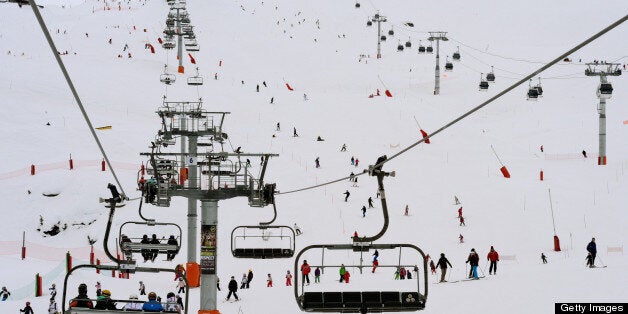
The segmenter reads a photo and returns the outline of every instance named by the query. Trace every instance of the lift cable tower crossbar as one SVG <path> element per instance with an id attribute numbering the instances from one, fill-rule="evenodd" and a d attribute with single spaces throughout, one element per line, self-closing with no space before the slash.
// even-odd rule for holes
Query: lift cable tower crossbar
<path id="1" fill-rule="evenodd" d="M 597 96 L 601 102 L 598 107 L 599 121 L 599 148 L 598 165 L 606 165 L 607 161 L 606 150 L 606 100 L 611 98 L 613 89 L 611 84 L 607 80 L 607 76 L 617 76 L 621 75 L 621 69 L 619 68 L 620 64 L 616 63 L 601 63 L 598 62 L 594 63 L 586 63 L 587 67 L 585 70 L 585 76 L 600 76 L 600 83 L 597 90 Z"/>

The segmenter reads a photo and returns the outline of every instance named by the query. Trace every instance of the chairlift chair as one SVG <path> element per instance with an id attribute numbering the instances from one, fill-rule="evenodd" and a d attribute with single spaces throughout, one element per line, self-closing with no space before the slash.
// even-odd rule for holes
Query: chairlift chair
<path id="1" fill-rule="evenodd" d="M 191 22 L 189 17 L 185 16 L 186 17 L 183 17 L 180 19 L 181 23 L 189 24 Z"/>
<path id="2" fill-rule="evenodd" d="M 541 79 L 539 76 L 538 81 L 539 79 L 539 83 L 533 87 L 537 90 L 539 96 L 542 96 L 543 94 L 543 89 L 541 83 Z"/>
<path id="3" fill-rule="evenodd" d="M 165 73 L 161 74 L 160 79 L 161 82 L 167 84 L 165 85 L 170 85 L 174 83 L 176 80 L 176 76 L 173 74 L 167 72 L 167 65 L 165 65 L 164 68 L 164 72 Z"/>
<path id="4" fill-rule="evenodd" d="M 305 285 L 301 280 L 301 276 L 295 276 L 294 295 L 298 305 L 302 311 L 311 312 L 339 312 L 343 313 L 396 312 L 416 311 L 425 309 L 428 292 L 427 258 L 421 249 L 411 244 L 374 244 L 370 243 L 356 250 L 353 244 L 310 245 L 299 252 L 295 260 L 294 273 L 298 273 L 300 265 L 307 259 L 311 269 L 320 268 L 325 272 L 325 268 L 339 269 L 341 262 L 326 263 L 325 256 L 329 259 L 329 255 L 335 251 L 348 251 L 359 252 L 359 256 L 350 257 L 342 260 L 360 260 L 359 264 L 343 263 L 346 269 L 359 269 L 362 274 L 362 268 L 366 268 L 369 274 L 372 266 L 368 262 L 363 264 L 363 254 L 368 261 L 371 250 L 380 250 L 384 253 L 379 256 L 387 256 L 386 260 L 394 262 L 389 264 L 380 263 L 376 268 L 393 269 L 403 267 L 412 271 L 416 265 L 419 270 L 416 275 L 416 287 L 410 278 L 407 282 L 400 282 L 386 276 L 382 277 L 373 277 L 368 280 L 375 280 L 375 278 L 385 278 L 390 281 L 390 288 L 362 291 L 344 288 L 333 291 L 324 291 L 310 292 L 304 290 L 312 289 L 315 285 Z M 390 254 L 398 249 L 399 258 L 390 257 Z M 413 263 L 402 262 L 402 249 L 405 249 L 403 261 L 413 260 Z M 419 254 L 408 257 L 408 249 Z M 398 288 L 401 284 L 412 286 L 412 288 Z M 378 282 L 377 287 L 384 285 Z M 311 258 L 314 253 L 317 258 Z M 415 264 L 417 259 L 420 265 Z"/>
<path id="5" fill-rule="evenodd" d="M 453 63 L 449 61 L 448 56 L 446 56 L 446 60 L 445 69 L 447 71 L 452 71 L 453 69 Z"/>
<path id="6" fill-rule="evenodd" d="M 411 48 L 412 44 L 411 45 L 410 37 L 409 40 L 405 43 L 405 47 L 407 48 Z"/>
<path id="7" fill-rule="evenodd" d="M 482 72 L 481 75 L 481 80 L 479 84 L 479 89 L 480 91 L 488 89 L 489 85 L 488 81 L 484 79 L 483 74 Z"/>
<path id="8" fill-rule="evenodd" d="M 493 66 L 491 66 L 491 72 L 488 73 L 486 77 L 486 80 L 489 82 L 493 82 L 495 81 L 495 77 L 493 69 Z"/>
<path id="9" fill-rule="evenodd" d="M 368 28 L 369 27 L 372 26 L 372 21 L 369 19 L 366 24 Z"/>
<path id="10" fill-rule="evenodd" d="M 271 259 L 276 258 L 289 258 L 293 256 L 295 251 L 295 232 L 291 227 L 278 225 L 251 225 L 249 226 L 238 226 L 233 229 L 231 235 L 231 251 L 233 256 L 237 258 Z M 279 245 L 271 244 L 266 247 L 260 247 L 259 243 L 256 247 L 252 247 L 251 242 L 254 239 L 267 241 L 274 240 L 279 240 Z M 271 230 L 279 230 L 279 235 L 264 233 Z M 250 246 L 244 246 L 248 240 Z"/>
<path id="11" fill-rule="evenodd" d="M 398 43 L 397 49 L 398 51 L 402 51 L 404 50 L 404 46 L 402 45 L 400 41 Z"/>
<path id="12" fill-rule="evenodd" d="M 194 76 L 189 77 L 187 80 L 187 84 L 192 86 L 196 86 L 203 85 L 203 76 L 202 78 L 199 74 L 198 66 L 196 69 L 196 75 Z"/>
<path id="13" fill-rule="evenodd" d="M 426 52 L 429 53 L 433 53 L 433 48 L 431 43 L 430 41 L 430 45 L 426 47 Z"/>
<path id="14" fill-rule="evenodd" d="M 174 27 L 175 23 L 175 20 L 171 18 L 168 18 L 166 21 L 166 26 L 169 27 Z"/>
<path id="15" fill-rule="evenodd" d="M 200 50 L 200 47 L 198 45 L 194 45 L 192 46 L 187 46 L 185 47 L 186 51 L 191 52 L 195 52 Z"/>
<path id="16" fill-rule="evenodd" d="M 535 87 L 532 86 L 532 81 L 530 78 L 529 88 L 527 94 L 527 100 L 537 100 L 539 96 L 539 94 Z"/>
<path id="17" fill-rule="evenodd" d="M 355 6 L 356 10 L 357 8 L 361 8 L 359 7 L 361 6 L 359 2 L 356 1 Z"/>
<path id="18" fill-rule="evenodd" d="M 189 39 L 184 41 L 184 45 L 187 47 L 188 46 L 194 46 L 198 45 L 198 43 L 196 39 Z"/>
<path id="19" fill-rule="evenodd" d="M 422 45 L 421 41 L 419 41 L 419 45 L 418 50 L 419 53 L 425 53 L 426 51 L 426 47 Z"/>
<path id="20" fill-rule="evenodd" d="M 174 41 L 171 40 L 171 41 L 166 40 L 162 45 L 163 48 L 168 50 L 170 49 L 174 49 L 175 47 L 175 45 Z"/>
<path id="21" fill-rule="evenodd" d="M 386 41 L 387 37 L 384 35 L 383 35 L 380 37 L 381 41 Z"/>
<path id="22" fill-rule="evenodd" d="M 123 223 L 120 227 L 119 232 L 120 250 L 125 254 L 149 252 L 164 254 L 176 254 L 180 251 L 182 235 L 182 230 L 180 226 L 174 223 L 170 223 L 156 222 L 152 220 L 144 221 L 144 222 L 130 221 Z M 135 236 L 131 235 L 133 231 L 128 231 L 128 224 L 140 225 L 148 227 L 155 227 L 174 226 L 178 230 L 178 234 L 160 234 L 164 243 L 161 240 L 159 244 L 151 244 L 141 243 L 142 238 L 139 234 Z M 169 236 L 174 235 L 177 244 L 168 244 L 166 236 Z M 142 233 L 147 235 L 152 234 L 158 234 L 158 232 L 148 232 L 147 230 L 143 229 Z"/>
<path id="23" fill-rule="evenodd" d="M 394 31 L 392 27 L 391 28 L 388 32 L 389 37 L 390 36 L 394 36 Z"/>
<path id="24" fill-rule="evenodd" d="M 172 27 L 168 27 L 162 32 L 166 35 L 168 35 L 172 36 L 176 35 L 176 30 Z"/>
<path id="25" fill-rule="evenodd" d="M 459 61 L 461 57 L 459 50 L 459 46 L 457 46 L 457 51 L 453 53 L 453 60 Z"/>
<path id="26" fill-rule="evenodd" d="M 613 88 L 611 83 L 606 82 L 604 83 L 600 83 L 597 90 L 597 97 L 601 99 L 610 99 L 612 95 Z"/>

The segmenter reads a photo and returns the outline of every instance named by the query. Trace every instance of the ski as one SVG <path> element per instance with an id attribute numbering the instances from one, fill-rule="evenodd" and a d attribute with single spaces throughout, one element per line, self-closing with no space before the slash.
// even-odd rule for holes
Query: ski
<path id="1" fill-rule="evenodd" d="M 469 281 L 478 280 L 482 278 L 485 278 L 485 276 L 479 276 L 478 279 L 470 278 L 459 280 L 462 281 Z"/>

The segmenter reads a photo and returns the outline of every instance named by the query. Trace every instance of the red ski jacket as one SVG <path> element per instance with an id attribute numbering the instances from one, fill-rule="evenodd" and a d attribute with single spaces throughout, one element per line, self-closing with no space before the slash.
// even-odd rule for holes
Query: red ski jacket
<path id="1" fill-rule="evenodd" d="M 498 251 L 492 251 L 488 253 L 487 258 L 489 260 L 492 262 L 498 261 L 499 260 L 499 256 L 497 252 Z"/>

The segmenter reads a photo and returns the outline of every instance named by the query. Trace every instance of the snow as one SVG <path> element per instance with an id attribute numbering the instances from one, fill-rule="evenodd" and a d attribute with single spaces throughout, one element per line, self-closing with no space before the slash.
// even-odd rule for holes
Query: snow
<path id="1" fill-rule="evenodd" d="M 59 51 L 69 51 L 62 57 L 94 127 L 112 125 L 110 130 L 96 131 L 128 196 L 135 199 L 137 172 L 161 124 L 155 112 L 166 92 L 168 101 L 195 101 L 202 97 L 206 111 L 229 111 L 224 127 L 232 144 L 246 152 L 269 152 L 281 155 L 270 160 L 265 179 L 283 192 L 341 178 L 361 171 L 383 154 L 392 155 L 420 139 L 414 116 L 429 134 L 474 107 L 624 15 L 628 8 L 626 1 L 580 2 L 449 0 L 437 2 L 367 0 L 358 10 L 348 1 L 187 1 L 201 51 L 193 54 L 196 66 L 184 55 L 185 72 L 168 88 L 157 80 L 165 63 L 176 70 L 176 53 L 164 50 L 156 43 L 169 9 L 164 1 L 132 2 L 105 12 L 102 2 L 90 0 L 40 1 L 45 7 L 41 12 Z M 607 166 L 598 166 L 597 77 L 584 77 L 584 62 L 603 60 L 626 64 L 627 25 L 621 25 L 571 56 L 572 63 L 561 62 L 541 74 L 545 94 L 537 101 L 525 101 L 526 83 L 472 115 L 385 165 L 384 169 L 398 175 L 384 179 L 391 223 L 380 243 L 412 243 L 435 258 L 443 251 L 452 263 L 451 280 L 463 279 L 467 270 L 462 266 L 471 248 L 478 250 L 485 273 L 484 257 L 492 244 L 501 255 L 516 255 L 516 260 L 501 260 L 498 274 L 476 281 L 430 286 L 425 313 L 483 312 L 544 313 L 552 311 L 555 302 L 625 302 L 628 260 L 623 253 L 607 253 L 607 248 L 627 244 L 628 156 L 628 113 L 625 75 L 609 78 L 615 90 L 607 105 Z M 0 303 L 1 312 L 14 312 L 29 300 L 38 314 L 47 309 L 48 298 L 33 296 L 34 274 L 43 275 L 44 295 L 51 283 L 57 283 L 60 307 L 64 274 L 64 252 L 72 250 L 76 264 L 89 259 L 87 236 L 97 239 L 97 256 L 106 261 L 101 249 L 108 213 L 97 197 L 108 197 L 107 183 L 114 182 L 110 172 L 99 171 L 102 158 L 30 8 L 1 3 L 0 18 L 0 96 L 0 106 L 6 114 L 0 145 L 6 148 L 0 170 L 0 195 L 5 201 L 0 239 L 0 283 L 14 293 L 8 301 Z M 357 188 L 346 181 L 316 189 L 277 196 L 278 225 L 298 225 L 304 233 L 296 239 L 297 251 L 311 244 L 347 243 L 355 230 L 361 235 L 375 235 L 383 224 L 379 199 L 363 219 L 360 209 L 376 191 L 375 178 L 360 175 Z M 251 289 L 238 291 L 242 302 L 217 304 L 221 313 L 299 313 L 292 290 L 284 285 L 285 272 L 293 269 L 294 259 L 270 260 L 233 259 L 229 250 L 230 231 L 238 225 L 253 225 L 272 218 L 272 208 L 250 208 L 243 198 L 219 202 L 218 269 L 224 299 L 229 278 L 253 270 L 255 274 Z M 73 297 L 79 283 L 86 282 L 93 297 L 97 280 L 118 299 L 137 292 L 139 279 L 163 297 L 176 286 L 170 274 L 135 274 L 129 281 L 90 271 L 76 271 L 69 280 L 68 296 Z M 337 269 L 329 269 L 314 290 L 406 289 L 410 282 L 393 281 L 393 270 L 380 268 L 376 274 L 351 269 L 351 284 L 335 282 Z M 448 42 L 441 42 L 441 67 L 459 45 L 462 57 L 451 72 L 441 72 L 441 95 L 434 97 L 434 55 L 417 55 L 416 49 L 432 30 L 447 31 Z M 182 226 L 186 247 L 187 201 L 176 197 L 168 209 L 144 204 L 143 215 Z M 386 34 L 392 24 L 396 34 L 382 44 L 382 59 L 376 60 L 376 26 L 366 29 L 366 19 L 378 10 L 389 19 L 381 28 Z M 124 221 L 138 220 L 136 200 L 115 211 L 113 238 Z M 598 245 L 597 265 L 609 265 L 602 269 L 585 269 L 585 246 L 594 236 Z M 326 255 L 326 264 L 359 263 L 359 256 L 351 252 Z M 485 92 L 477 91 L 479 72 L 487 73 L 494 66 L 497 81 Z M 60 221 L 69 227 L 53 238 L 37 231 L 42 215 L 44 231 Z M 206 82 L 197 88 L 183 83 L 197 65 Z M 185 248 L 172 263 L 159 256 L 153 266 L 171 268 L 186 261 Z M 552 209 L 563 251 L 553 253 Z M 199 310 L 199 288 L 191 291 L 189 314 Z M 466 227 L 459 227 L 454 195 L 461 200 Z M 513 177 L 503 178 L 491 144 Z M 396 263 L 397 252 L 380 252 L 380 262 Z M 19 258 L 23 231 L 29 244 L 26 260 Z M 398 53 L 395 47 L 411 38 L 413 47 Z M 393 97 L 367 97 L 376 91 L 391 90 Z M 268 272 L 274 277 L 274 288 L 265 287 Z M 360 159 L 360 167 L 350 166 L 351 155 Z M 156 55 L 144 48 L 145 42 L 155 45 Z M 540 252 L 545 252 L 550 263 L 541 265 Z M 310 251 L 310 265 L 321 258 Z M 352 194 L 345 204 L 343 193 L 347 188 Z M 414 21 L 415 28 L 402 26 L 405 21 Z M 30 176 L 30 165 L 36 165 L 36 175 Z M 75 170 L 67 169 L 71 154 Z M 465 244 L 458 243 L 458 234 L 464 234 Z M 411 216 L 402 216 L 407 203 Z M 313 168 L 318 156 L 322 168 Z M 292 138 L 293 126 L 301 136 Z M 361 53 L 371 57 L 358 62 Z M 338 152 L 344 142 L 348 152 Z M 252 159 L 255 172 L 260 163 Z"/>

